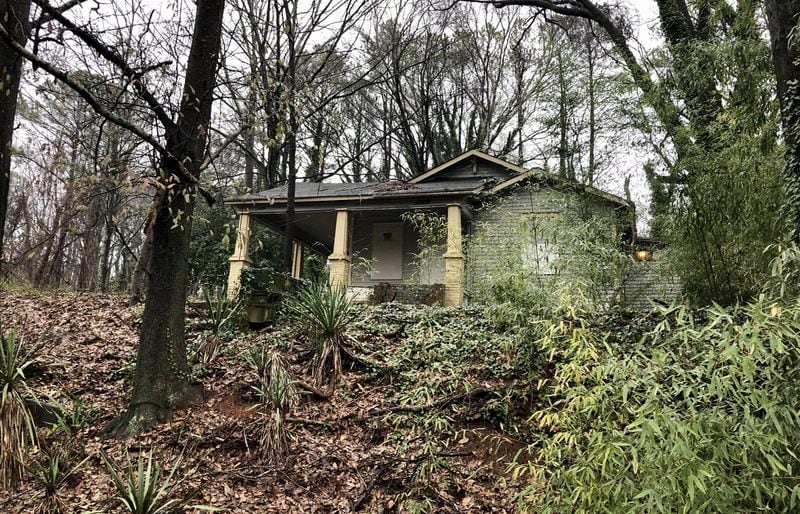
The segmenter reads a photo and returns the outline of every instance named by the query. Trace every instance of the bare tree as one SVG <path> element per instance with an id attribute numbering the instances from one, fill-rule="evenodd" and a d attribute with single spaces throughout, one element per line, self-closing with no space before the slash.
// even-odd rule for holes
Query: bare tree
<path id="1" fill-rule="evenodd" d="M 185 70 L 185 76 L 176 117 L 170 116 L 163 101 L 150 91 L 143 77 L 153 66 L 135 68 L 114 48 L 88 29 L 73 22 L 44 0 L 35 0 L 36 5 L 75 38 L 74 44 L 82 44 L 117 70 L 160 125 L 164 136 L 160 139 L 118 114 L 68 73 L 16 42 L 8 31 L 1 30 L 4 41 L 25 58 L 74 90 L 101 116 L 138 136 L 155 150 L 159 162 L 155 183 L 159 190 L 153 223 L 152 256 L 134 378 L 133 390 L 127 411 L 109 427 L 111 434 L 122 437 L 131 435 L 169 417 L 172 409 L 198 402 L 202 397 L 202 391 L 190 378 L 184 335 L 189 242 L 194 201 L 198 193 L 209 196 L 199 185 L 200 173 L 208 158 L 206 147 L 221 40 L 224 0 L 198 0 L 196 9 L 193 32 Z"/>

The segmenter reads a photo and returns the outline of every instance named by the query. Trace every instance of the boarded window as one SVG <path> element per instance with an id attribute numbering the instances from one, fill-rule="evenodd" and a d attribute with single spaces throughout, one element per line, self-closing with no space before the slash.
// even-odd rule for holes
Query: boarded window
<path id="1" fill-rule="evenodd" d="M 522 225 L 521 244 L 523 267 L 542 275 L 551 275 L 557 273 L 557 262 L 559 258 L 557 243 L 559 212 L 535 212 L 525 214 Z"/>

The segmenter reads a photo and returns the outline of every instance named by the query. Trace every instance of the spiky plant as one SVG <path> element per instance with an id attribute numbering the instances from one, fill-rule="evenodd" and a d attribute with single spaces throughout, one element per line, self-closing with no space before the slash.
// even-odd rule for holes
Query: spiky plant
<path id="1" fill-rule="evenodd" d="M 296 315 L 307 328 L 315 343 L 315 356 L 312 365 L 312 373 L 317 386 L 326 388 L 333 393 L 341 373 L 341 351 L 344 340 L 344 331 L 353 318 L 353 302 L 344 287 L 331 287 L 326 280 L 319 280 L 302 286 L 287 302 L 288 310 Z"/>
<path id="2" fill-rule="evenodd" d="M 222 288 L 214 288 L 213 293 L 208 290 L 204 290 L 204 294 L 206 305 L 206 320 L 212 332 L 204 338 L 200 345 L 198 352 L 201 362 L 209 364 L 215 360 L 222 345 L 222 333 L 239 311 L 243 303 L 243 299 L 229 299 Z"/>
<path id="3" fill-rule="evenodd" d="M 78 455 L 71 446 L 53 448 L 47 451 L 43 462 L 34 461 L 31 465 L 29 471 L 30 476 L 43 488 L 44 496 L 34 509 L 34 513 L 48 514 L 52 513 L 57 514 L 65 510 L 63 500 L 59 493 L 62 485 L 87 461 L 89 456 L 76 463 Z"/>
<path id="4" fill-rule="evenodd" d="M 126 462 L 120 470 L 104 452 L 101 455 L 108 469 L 119 499 L 126 510 L 132 514 L 164 514 L 180 511 L 188 507 L 201 510 L 219 510 L 212 507 L 196 505 L 189 506 L 189 499 L 176 497 L 176 487 L 182 482 L 176 478 L 176 473 L 180 467 L 183 459 L 179 457 L 173 465 L 171 470 L 165 475 L 162 466 L 155 460 L 152 452 L 145 456 L 141 453 L 134 463 L 131 459 L 130 455 L 126 453 Z"/>
<path id="5" fill-rule="evenodd" d="M 31 449 L 37 445 L 37 440 L 33 418 L 26 401 L 30 396 L 25 380 L 25 370 L 32 362 L 31 353 L 24 350 L 22 339 L 13 330 L 5 334 L 0 326 L 0 488 L 5 489 L 12 487 L 23 477 Z"/>
<path id="6" fill-rule="evenodd" d="M 292 406 L 296 405 L 297 393 L 294 380 L 286 362 L 279 352 L 274 351 L 268 352 L 262 347 L 258 350 L 252 350 L 248 359 L 258 376 L 258 385 L 253 387 L 262 401 L 262 414 L 266 421 L 259 427 L 259 446 L 262 458 L 270 463 L 277 463 L 288 454 L 289 446 L 289 440 L 285 425 L 285 420 Z"/>

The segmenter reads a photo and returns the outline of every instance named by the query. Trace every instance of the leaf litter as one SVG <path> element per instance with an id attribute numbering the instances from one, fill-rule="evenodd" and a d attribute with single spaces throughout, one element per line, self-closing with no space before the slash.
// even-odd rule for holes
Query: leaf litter
<path id="1" fill-rule="evenodd" d="M 321 399 L 308 395 L 288 414 L 289 456 L 279 464 L 268 466 L 258 458 L 256 427 L 262 420 L 251 386 L 254 378 L 242 355 L 250 345 L 265 344 L 284 352 L 299 380 L 308 380 L 309 342 L 297 325 L 287 322 L 258 331 L 239 330 L 225 344 L 219 358 L 212 365 L 197 365 L 194 371 L 203 384 L 207 400 L 202 406 L 174 412 L 173 419 L 134 439 L 122 441 L 102 438 L 102 429 L 124 409 L 132 383 L 140 308 L 129 307 L 125 297 L 101 294 L 0 292 L 0 317 L 4 330 L 15 329 L 29 342 L 39 341 L 41 347 L 27 381 L 42 400 L 64 406 L 79 401 L 95 410 L 94 419 L 74 434 L 88 459 L 60 491 L 68 512 L 122 512 L 100 453 L 106 452 L 115 462 L 125 462 L 125 454 L 154 453 L 166 470 L 179 461 L 180 494 L 192 498 L 191 504 L 209 506 L 236 513 L 271 512 L 325 513 L 332 512 L 404 512 L 409 511 L 483 513 L 514 511 L 514 496 L 526 484 L 513 481 L 504 469 L 522 445 L 487 414 L 487 406 L 497 399 L 468 395 L 470 390 L 481 392 L 513 388 L 515 383 L 495 334 L 486 328 L 477 313 L 396 305 L 367 307 L 347 335 L 360 361 L 348 366 L 333 398 Z M 30 480 L 0 498 L 0 513 L 30 513 L 43 495 Z M 203 338 L 203 324 L 197 313 L 189 310 L 187 339 L 194 341 Z M 435 403 L 451 396 L 459 401 Z"/>

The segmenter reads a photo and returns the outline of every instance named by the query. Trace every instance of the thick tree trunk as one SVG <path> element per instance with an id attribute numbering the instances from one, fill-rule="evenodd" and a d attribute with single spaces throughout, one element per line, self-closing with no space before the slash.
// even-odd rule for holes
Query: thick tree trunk
<path id="1" fill-rule="evenodd" d="M 0 271 L 3 267 L 3 252 L 4 232 L 10 186 L 11 158 L 10 153 L 22 65 L 22 57 L 7 44 L 0 39 L 0 83 L 4 84 L 0 90 Z M 0 0 L 0 21 L 6 30 L 17 42 L 24 45 L 28 38 L 30 26 L 29 19 L 31 0 Z"/>
<path id="2" fill-rule="evenodd" d="M 192 44 L 186 68 L 186 75 L 178 123 L 167 132 L 167 148 L 174 158 L 165 157 L 162 162 L 161 181 L 166 184 L 172 177 L 180 177 L 172 193 L 161 196 L 153 225 L 153 249 L 132 394 L 127 411 L 109 427 L 109 432 L 116 437 L 127 437 L 138 433 L 161 421 L 168 420 L 173 409 L 195 404 L 202 400 L 201 385 L 192 383 L 186 354 L 185 333 L 185 312 L 191 220 L 197 187 L 186 173 L 198 178 L 203 157 L 210 118 L 221 39 L 224 0 L 198 0 Z"/>
<path id="3" fill-rule="evenodd" d="M 778 94 L 781 107 L 783 135 L 785 143 L 785 182 L 786 200 L 784 213 L 794 231 L 794 241 L 800 244 L 800 67 L 797 62 L 800 57 L 800 46 L 797 41 L 798 33 L 794 34 L 790 43 L 790 35 L 796 27 L 800 13 L 800 0 L 766 0 L 765 4 L 768 21 Z"/>

